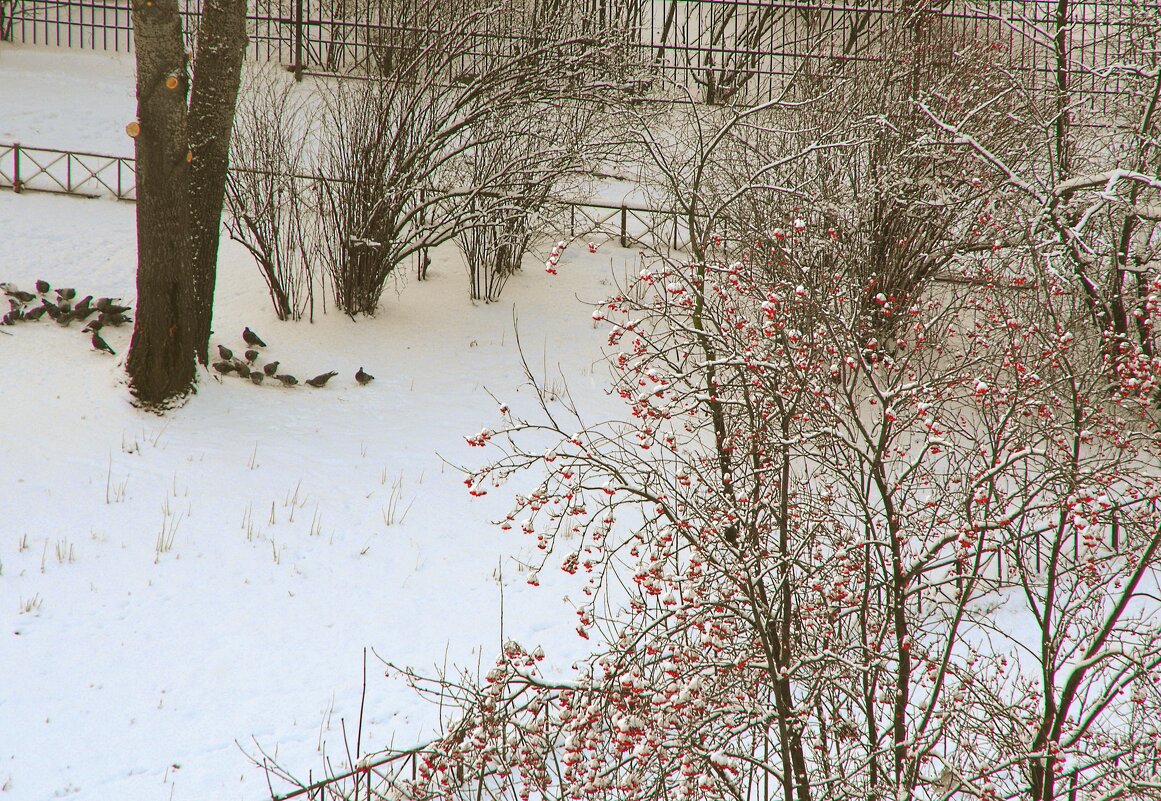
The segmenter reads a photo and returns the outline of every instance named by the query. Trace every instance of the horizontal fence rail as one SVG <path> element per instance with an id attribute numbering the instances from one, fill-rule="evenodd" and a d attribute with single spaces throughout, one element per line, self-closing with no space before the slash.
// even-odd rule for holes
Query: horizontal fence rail
<path id="1" fill-rule="evenodd" d="M 951 62 L 964 42 L 982 45 L 1007 68 L 1029 76 L 1032 87 L 1052 92 L 1057 80 L 1056 31 L 1061 30 L 1069 92 L 1095 107 L 1123 89 L 1120 77 L 1104 69 L 1125 59 L 1140 43 L 1135 33 L 1155 29 L 1161 19 L 1161 2 L 1154 0 L 954 0 L 938 3 L 917 3 L 913 0 L 556 0 L 548 4 L 506 0 L 478 33 L 479 57 L 519 43 L 532 43 L 546 26 L 624 43 L 637 70 L 677 82 L 706 102 L 762 102 L 776 96 L 794 74 L 826 75 L 844 63 L 878 59 L 885 38 L 903 23 L 915 58 Z M 259 0 L 251 4 L 247 25 L 252 58 L 283 64 L 299 73 L 366 73 L 390 67 L 393 49 L 404 47 L 417 31 L 433 30 L 480 7 L 478 0 Z M 0 40 L 126 53 L 133 47 L 129 0 L 0 0 Z M 197 29 L 200 0 L 182 0 L 187 34 Z"/>

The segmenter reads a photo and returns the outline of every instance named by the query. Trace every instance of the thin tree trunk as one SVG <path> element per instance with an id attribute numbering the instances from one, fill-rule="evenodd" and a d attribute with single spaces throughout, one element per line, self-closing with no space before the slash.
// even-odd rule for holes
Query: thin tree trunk
<path id="1" fill-rule="evenodd" d="M 192 301 L 195 312 L 194 344 L 199 362 L 208 364 L 217 258 L 231 135 L 240 83 L 241 67 L 246 48 L 246 0 L 205 0 L 194 70 L 194 82 L 189 111 L 189 130 L 192 159 L 189 183 L 189 214 L 192 279 Z"/>
<path id="2" fill-rule="evenodd" d="M 127 362 L 132 392 L 140 402 L 154 406 L 187 393 L 195 379 L 193 307 L 191 301 L 188 240 L 188 148 L 186 131 L 187 65 L 177 0 L 135 0 L 132 10 L 137 62 L 138 133 L 136 141 L 138 259 L 136 320 Z"/>

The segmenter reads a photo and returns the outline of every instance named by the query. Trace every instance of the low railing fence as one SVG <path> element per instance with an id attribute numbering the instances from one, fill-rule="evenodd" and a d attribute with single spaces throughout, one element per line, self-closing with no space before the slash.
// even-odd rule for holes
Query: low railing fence
<path id="1" fill-rule="evenodd" d="M 11 189 L 17 192 L 45 192 L 84 197 L 108 197 L 130 201 L 136 201 L 135 161 L 132 157 L 118 156 L 26 146 L 19 143 L 0 143 L 0 189 Z M 684 249 L 689 243 L 688 228 L 681 223 L 681 215 L 672 210 L 656 209 L 644 205 L 563 198 L 555 198 L 552 202 L 566 211 L 569 237 L 576 239 L 599 238 L 615 241 L 623 247 L 643 246 L 655 249 Z M 302 176 L 311 180 L 330 180 L 323 176 Z"/>
<path id="2" fill-rule="evenodd" d="M 123 200 L 135 200 L 135 163 L 133 158 L 26 146 L 19 143 L 0 143 L 0 188 L 10 188 L 17 192 L 28 191 L 54 192 L 86 197 L 110 196 Z"/>

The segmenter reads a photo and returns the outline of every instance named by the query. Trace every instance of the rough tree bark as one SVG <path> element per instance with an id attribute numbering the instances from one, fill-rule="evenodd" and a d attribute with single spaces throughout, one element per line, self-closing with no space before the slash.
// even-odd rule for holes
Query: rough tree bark
<path id="1" fill-rule="evenodd" d="M 127 364 L 132 392 L 140 403 L 157 408 L 190 392 L 196 379 L 196 359 L 207 360 L 217 248 L 230 134 L 245 48 L 245 0 L 207 0 L 198 36 L 198 55 L 192 81 L 182 36 L 182 23 L 177 0 L 134 0 L 133 19 L 137 67 L 138 129 L 136 134 L 138 258 L 136 319 Z"/>
<path id="2" fill-rule="evenodd" d="M 198 361 L 207 365 L 218 249 L 231 135 L 241 77 L 241 66 L 247 42 L 245 30 L 246 0 L 206 0 L 203 6 L 202 22 L 194 71 L 195 77 L 189 111 L 190 146 L 193 156 L 190 175 L 189 229 L 191 233 L 191 254 L 193 274 L 193 304 L 199 311 L 195 321 L 195 344 Z"/>

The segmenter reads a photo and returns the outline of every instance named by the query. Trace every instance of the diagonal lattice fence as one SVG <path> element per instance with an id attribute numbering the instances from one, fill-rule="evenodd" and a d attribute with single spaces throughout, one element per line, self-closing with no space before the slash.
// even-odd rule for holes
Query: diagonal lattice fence
<path id="1" fill-rule="evenodd" d="M 18 143 L 0 143 L 0 188 L 10 188 L 16 191 L 43 191 L 91 197 L 109 196 L 125 200 L 135 200 L 135 167 L 133 158 L 23 146 Z"/>

